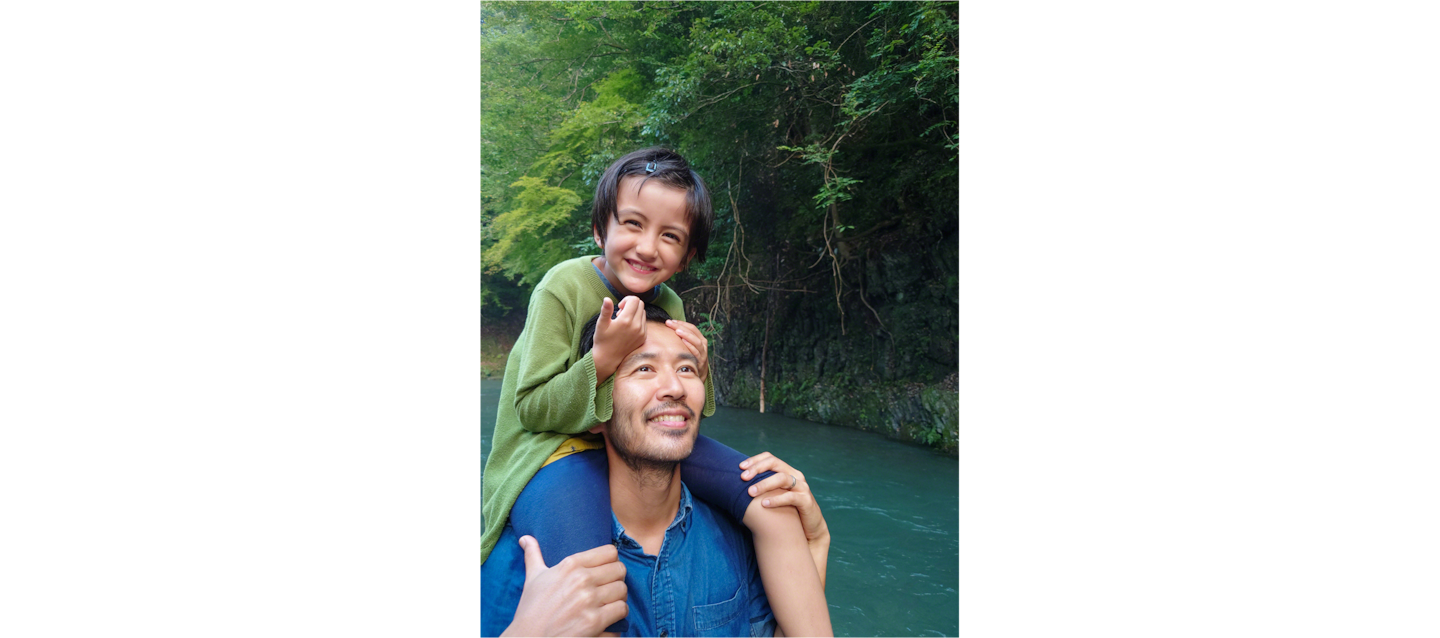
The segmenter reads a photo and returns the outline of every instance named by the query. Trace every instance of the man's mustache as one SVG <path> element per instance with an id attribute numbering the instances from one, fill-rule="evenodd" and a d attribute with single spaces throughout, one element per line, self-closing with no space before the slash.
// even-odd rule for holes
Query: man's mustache
<path id="1" fill-rule="evenodd" d="M 688 419 L 694 420 L 695 414 L 693 409 L 689 408 L 685 403 L 677 401 L 670 401 L 644 412 L 643 416 L 647 421 L 662 412 L 673 410 L 678 408 L 683 410 L 686 414 Z"/>

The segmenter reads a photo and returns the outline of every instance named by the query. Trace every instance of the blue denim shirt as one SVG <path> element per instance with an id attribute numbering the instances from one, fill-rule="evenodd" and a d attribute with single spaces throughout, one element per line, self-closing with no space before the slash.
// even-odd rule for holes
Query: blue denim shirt
<path id="1" fill-rule="evenodd" d="M 647 555 L 612 517 L 612 537 L 627 572 L 626 579 L 629 628 L 626 636 L 772 636 L 777 625 L 763 590 L 749 532 L 702 501 L 694 500 L 682 483 L 681 499 L 675 520 L 668 527 L 658 556 Z M 525 574 L 524 557 L 514 530 L 507 524 L 496 546 L 482 568 L 482 636 L 498 636 L 512 621 L 523 587 Z"/>

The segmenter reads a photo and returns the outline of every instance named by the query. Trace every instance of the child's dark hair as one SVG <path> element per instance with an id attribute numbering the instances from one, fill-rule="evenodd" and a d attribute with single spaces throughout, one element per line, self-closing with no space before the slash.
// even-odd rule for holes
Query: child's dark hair
<path id="1" fill-rule="evenodd" d="M 591 317 L 582 328 L 578 354 L 582 357 L 593 348 L 595 333 L 597 329 L 600 312 Z M 672 318 L 665 310 L 654 304 L 644 304 L 643 309 L 646 321 L 651 322 L 664 323 Z M 620 313 L 618 308 L 612 313 L 612 318 Z"/>
<path id="2" fill-rule="evenodd" d="M 602 175 L 596 187 L 592 213 L 592 224 L 601 239 L 605 239 L 609 220 L 617 214 L 617 190 L 622 179 L 632 175 L 644 177 L 641 184 L 652 179 L 670 187 L 687 190 L 687 219 L 689 223 L 688 245 L 696 250 L 695 261 L 704 261 L 713 225 L 713 213 L 709 191 L 701 178 L 690 166 L 684 157 L 666 148 L 652 147 L 627 154 L 610 165 Z"/>

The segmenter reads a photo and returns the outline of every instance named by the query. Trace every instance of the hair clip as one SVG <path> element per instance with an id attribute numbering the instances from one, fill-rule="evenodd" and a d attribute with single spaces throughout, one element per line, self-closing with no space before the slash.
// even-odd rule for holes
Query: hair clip
<path id="1" fill-rule="evenodd" d="M 656 170 L 656 163 L 652 161 L 646 164 L 645 170 L 647 174 L 654 173 Z"/>

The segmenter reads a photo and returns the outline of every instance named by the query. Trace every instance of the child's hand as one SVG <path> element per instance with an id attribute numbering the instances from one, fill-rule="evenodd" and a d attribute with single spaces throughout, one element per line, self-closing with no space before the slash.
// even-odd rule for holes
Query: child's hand
<path id="1" fill-rule="evenodd" d="M 603 300 L 599 319 L 597 323 L 592 354 L 596 370 L 597 387 L 605 382 L 615 371 L 624 357 L 645 343 L 645 325 L 644 304 L 637 297 L 627 296 L 620 301 L 618 314 L 612 319 L 614 305 L 608 297 Z"/>
<path id="2" fill-rule="evenodd" d="M 692 324 L 687 322 L 674 320 L 666 320 L 667 327 L 673 328 L 685 344 L 688 350 L 697 357 L 702 381 L 708 377 L 708 342 L 701 331 Z"/>

